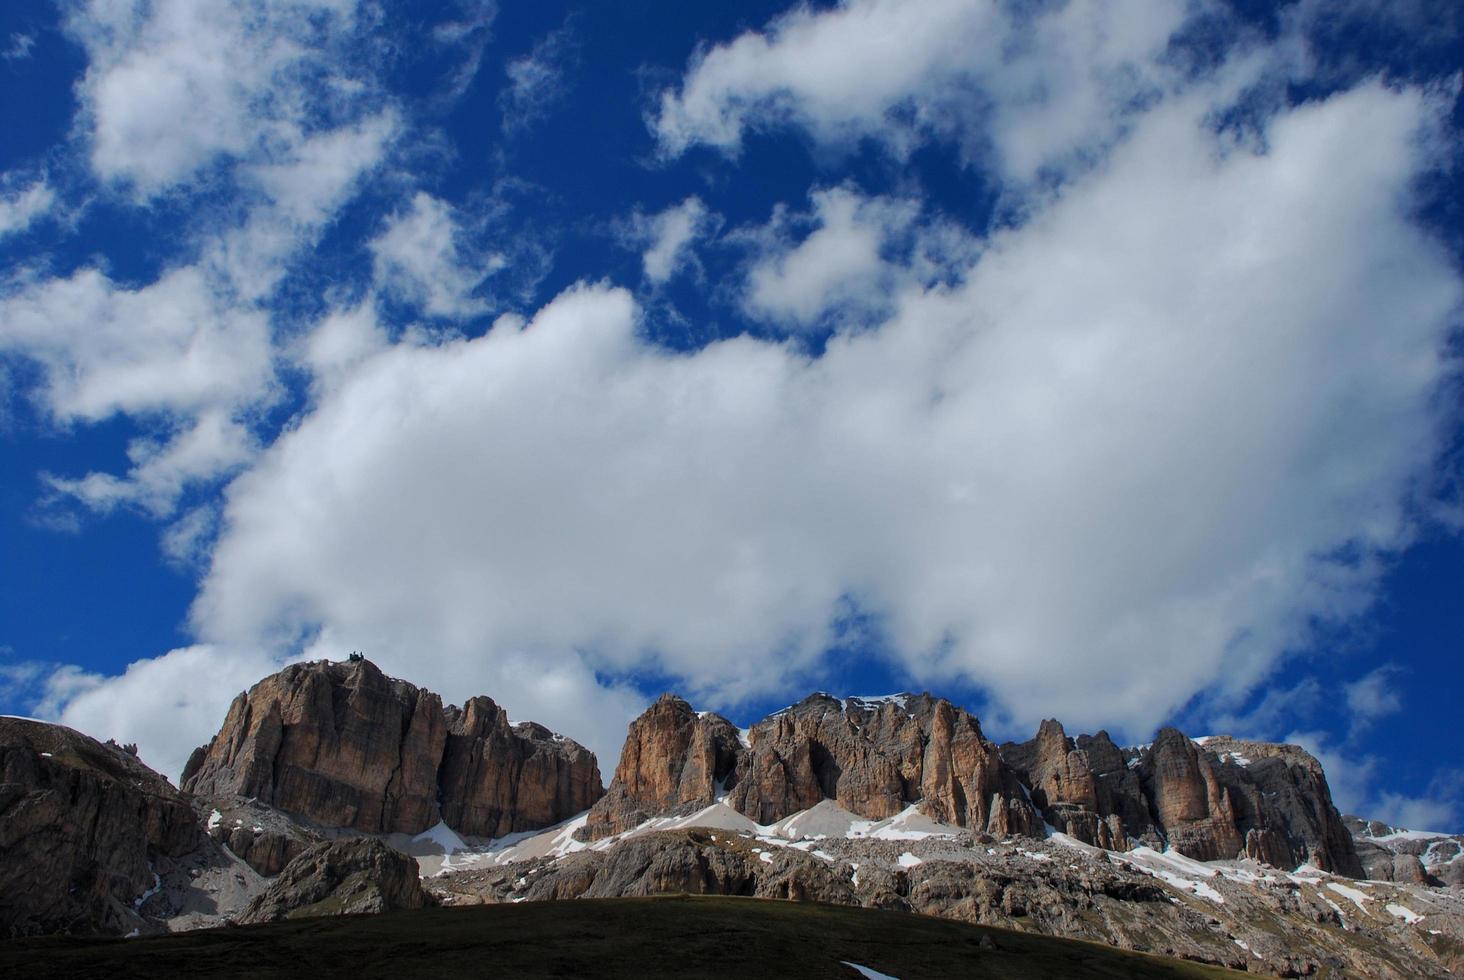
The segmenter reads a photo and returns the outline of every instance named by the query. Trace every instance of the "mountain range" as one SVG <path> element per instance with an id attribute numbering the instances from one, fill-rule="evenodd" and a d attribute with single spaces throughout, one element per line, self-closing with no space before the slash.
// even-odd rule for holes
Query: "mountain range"
<path id="1" fill-rule="evenodd" d="M 589 749 L 534 722 L 515 723 L 487 696 L 458 705 L 356 659 L 293 664 L 237 696 L 215 738 L 192 754 L 177 788 L 142 764 L 132 750 L 44 722 L 0 717 L 0 929 L 9 935 L 136 935 L 319 914 L 671 893 L 743 895 L 907 911 L 1156 953 L 1275 976 L 1447 977 L 1464 967 L 1464 838 L 1402 830 L 1338 813 L 1320 762 L 1299 747 L 1161 730 L 1148 746 L 1119 746 L 1105 733 L 1072 736 L 1051 719 L 1028 742 L 995 744 L 968 711 L 929 693 L 843 699 L 817 692 L 745 729 L 668 693 L 632 723 L 608 788 Z"/>

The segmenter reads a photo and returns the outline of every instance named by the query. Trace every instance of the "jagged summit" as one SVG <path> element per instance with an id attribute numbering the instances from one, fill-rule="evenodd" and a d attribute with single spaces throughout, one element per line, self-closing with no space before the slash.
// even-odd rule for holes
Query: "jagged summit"
<path id="1" fill-rule="evenodd" d="M 1350 836 L 1340 820 L 1319 762 L 1299 747 L 1270 745 L 1217 736 L 1199 744 L 1173 728 L 1164 728 L 1148 746 L 1123 750 L 1104 732 L 1071 738 L 1056 719 L 1045 720 L 1032 740 L 998 746 L 985 738 L 974 715 L 930 693 L 843 698 L 818 691 L 754 724 L 744 735 L 719 714 L 698 711 L 678 695 L 663 694 L 631 727 L 608 794 L 592 808 L 580 836 L 589 841 L 618 834 L 649 819 L 721 802 L 762 826 L 830 800 L 865 819 L 884 820 L 913 805 L 933 820 L 997 836 L 1020 834 L 1042 836 L 1049 827 L 1091 845 L 1122 852 L 1142 843 L 1202 860 L 1246 857 L 1287 869 L 1305 864 L 1359 878 L 1363 872 Z"/>
<path id="2" fill-rule="evenodd" d="M 597 760 L 588 749 L 531 721 L 510 725 L 506 712 L 488 697 L 471 697 L 463 707 L 444 706 L 439 695 L 385 674 L 368 659 L 321 661 L 292 664 L 236 697 L 215 739 L 195 751 L 184 770 L 182 788 L 195 795 L 247 797 L 323 825 L 373 832 L 418 834 L 443 820 L 460 833 L 492 837 L 547 826 L 585 809 L 603 794 Z"/>

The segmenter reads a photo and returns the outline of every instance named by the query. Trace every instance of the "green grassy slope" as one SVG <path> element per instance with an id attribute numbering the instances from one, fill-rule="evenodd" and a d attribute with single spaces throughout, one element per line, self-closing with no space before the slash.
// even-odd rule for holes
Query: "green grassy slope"
<path id="1" fill-rule="evenodd" d="M 733 978 L 852 978 L 858 975 L 840 961 L 852 961 L 904 980 L 931 978 L 1175 979 L 1243 976 L 1217 968 L 1120 951 L 1092 944 L 974 926 L 906 913 L 763 900 L 714 897 L 662 897 L 658 898 L 529 903 L 289 921 L 271 925 L 217 929 L 130 941 L 35 940 L 0 945 L 0 976 L 35 978 L 293 977 L 405 980 L 409 978 L 587 977 L 602 978 L 700 977 Z"/>

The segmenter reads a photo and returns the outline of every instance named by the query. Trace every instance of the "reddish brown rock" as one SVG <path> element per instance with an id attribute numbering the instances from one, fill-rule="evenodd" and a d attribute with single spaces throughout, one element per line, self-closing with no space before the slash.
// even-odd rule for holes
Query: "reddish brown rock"
<path id="1" fill-rule="evenodd" d="M 1356 878 L 1365 877 L 1351 834 L 1333 803 L 1323 768 L 1318 760 L 1299 746 L 1239 740 L 1225 735 L 1203 739 L 1204 752 L 1220 763 L 1218 774 L 1235 804 L 1237 826 L 1246 837 L 1246 853 L 1279 867 L 1291 868 L 1307 862 L 1321 869 Z"/>
<path id="2" fill-rule="evenodd" d="M 535 725 L 509 726 L 503 712 L 487 698 L 472 699 L 466 709 L 444 708 L 438 695 L 385 675 L 367 660 L 346 663 L 316 662 L 293 665 L 263 680 L 234 700 L 219 734 L 191 757 L 183 778 L 184 789 L 201 796 L 249 798 L 322 825 L 372 832 L 420 833 L 445 818 L 458 832 L 491 836 L 550 825 L 585 809 L 602 793 L 597 763 L 590 752 Z"/>
<path id="3" fill-rule="evenodd" d="M 1050 826 L 1087 843 L 1113 850 L 1128 850 L 1131 826 L 1136 834 L 1148 827 L 1147 808 L 1136 776 L 1129 771 L 1120 752 L 1103 731 L 1078 746 L 1055 719 L 1044 721 L 1034 739 L 1022 744 L 1009 743 L 1002 747 L 1002 756 L 1030 788 L 1032 799 Z"/>
<path id="4" fill-rule="evenodd" d="M 1186 855 L 1201 860 L 1230 859 L 1244 854 L 1244 835 L 1239 829 L 1230 791 L 1220 781 L 1211 755 L 1203 751 L 1177 729 L 1161 729 L 1152 746 L 1144 755 L 1139 768 L 1140 776 L 1158 823 L 1172 847 Z"/>
<path id="5" fill-rule="evenodd" d="M 605 799 L 593 809 L 582 835 L 588 840 L 613 834 L 680 807 L 703 806 L 716 799 L 719 785 L 725 790 L 725 803 L 761 824 L 771 823 L 828 799 L 870 820 L 888 818 L 917 803 L 931 817 L 993 834 L 1040 834 L 1042 825 L 1014 774 L 1003 764 L 996 746 L 984 738 L 975 717 L 943 700 L 924 695 L 902 695 L 891 699 L 843 701 L 818 693 L 758 723 L 747 734 L 745 745 L 729 721 L 711 713 L 698 714 L 682 699 L 665 695 L 631 725 L 620 763 Z"/>
<path id="6" fill-rule="evenodd" d="M 197 849 L 202 842 L 201 830 L 189 802 L 163 778 L 118 746 L 102 743 L 65 727 L 20 719 L 0 718 L 0 935 L 12 937 L 45 933 L 117 933 L 135 926 L 134 905 L 156 882 L 154 866 Z"/>
<path id="7" fill-rule="evenodd" d="M 624 831 L 653 816 L 684 806 L 705 806 L 714 800 L 722 783 L 732 774 L 740 748 L 737 729 L 726 719 L 711 713 L 698 714 L 683 699 L 666 693 L 631 724 L 609 791 L 591 808 L 585 828 L 580 832 L 583 839 L 598 839 Z"/>
<path id="8" fill-rule="evenodd" d="M 506 713 L 487 697 L 470 698 L 462 710 L 448 708 L 450 727 L 439 775 L 442 803 L 442 819 L 460 833 L 492 837 L 547 826 L 586 810 L 604 794 L 595 755 L 577 743 L 532 722 L 511 726 Z"/>

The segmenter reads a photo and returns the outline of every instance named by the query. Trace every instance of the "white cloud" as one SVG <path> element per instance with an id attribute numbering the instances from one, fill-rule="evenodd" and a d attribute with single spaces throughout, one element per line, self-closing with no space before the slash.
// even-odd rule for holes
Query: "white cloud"
<path id="1" fill-rule="evenodd" d="M 160 543 L 163 554 L 167 560 L 184 569 L 200 569 L 206 566 L 218 522 L 217 507 L 211 504 L 204 504 L 192 508 L 173 521 L 164 533 Z"/>
<path id="2" fill-rule="evenodd" d="M 692 196 L 653 215 L 636 214 L 628 222 L 621 235 L 622 241 L 634 247 L 644 246 L 642 257 L 643 272 L 647 281 L 654 285 L 662 285 L 683 269 L 697 266 L 693 244 L 699 239 L 714 232 L 720 221 L 718 216 L 710 212 L 699 197 Z"/>
<path id="3" fill-rule="evenodd" d="M 14 284 L 0 298 L 0 349 L 9 349 L 32 359 L 41 368 L 42 380 L 34 395 L 57 421 L 99 421 L 115 414 L 192 413 L 208 409 L 237 407 L 256 401 L 273 380 L 270 328 L 264 313 L 230 305 L 227 287 L 196 266 L 171 271 L 155 282 L 137 289 L 121 288 L 96 269 L 83 269 L 66 278 Z"/>
<path id="4" fill-rule="evenodd" d="M 472 293 L 487 276 L 503 268 L 507 261 L 500 255 L 477 251 L 466 245 L 455 210 L 447 203 L 425 192 L 416 192 L 408 209 L 391 216 L 382 232 L 369 244 L 374 257 L 376 281 L 384 291 L 408 302 L 419 304 L 427 315 L 460 318 L 482 313 L 487 305 Z"/>
<path id="5" fill-rule="evenodd" d="M 158 0 L 146 5 L 93 0 L 73 7 L 66 27 L 89 54 L 89 67 L 78 87 L 85 123 L 91 135 L 91 164 L 101 178 L 128 183 L 145 199 L 187 181 L 220 157 L 240 157 L 269 152 L 270 141 L 289 136 L 317 108 L 305 94 L 311 75 L 331 66 L 322 53 L 329 50 L 331 37 L 353 27 L 355 0 L 268 0 L 245 4 L 232 0 Z"/>
<path id="6" fill-rule="evenodd" d="M 312 371 L 318 390 L 333 388 L 365 359 L 386 348 L 388 343 L 387 331 L 380 324 L 374 298 L 368 297 L 353 307 L 334 310 L 321 320 L 302 340 L 296 359 Z"/>
<path id="7" fill-rule="evenodd" d="M 50 212 L 56 195 L 44 179 L 39 179 L 24 187 L 12 189 L 8 188 L 0 189 L 0 239 L 23 232 L 33 223 Z"/>
<path id="8" fill-rule="evenodd" d="M 1354 732 L 1364 730 L 1378 719 L 1400 711 L 1402 707 L 1401 693 L 1391 684 L 1393 679 L 1399 672 L 1398 666 L 1389 664 L 1378 668 L 1356 681 L 1344 685 L 1346 704 L 1352 715 Z"/>
<path id="9" fill-rule="evenodd" d="M 230 488 L 219 543 L 192 617 L 203 639 L 241 647 L 285 645 L 322 627 L 413 676 L 490 677 L 507 659 L 543 657 L 581 680 L 650 667 L 711 702 L 789 689 L 817 663 L 844 595 L 878 617 L 898 663 L 921 685 L 965 679 L 988 687 L 998 723 L 1029 724 L 1054 713 L 1073 726 L 1145 730 L 1203 689 L 1239 697 L 1319 620 L 1341 619 L 1367 608 L 1381 555 L 1408 542 L 1407 492 L 1437 450 L 1431 400 L 1445 371 L 1441 350 L 1464 292 L 1449 262 L 1399 208 L 1422 157 L 1415 133 L 1432 112 L 1420 94 L 1371 85 L 1278 115 L 1267 127 L 1265 154 L 1226 145 L 1201 124 L 1212 106 L 1202 92 L 1168 100 L 1144 116 L 1103 167 L 1070 185 L 1027 224 L 998 232 L 960 285 L 907 289 L 879 329 L 836 336 L 817 360 L 788 345 L 743 337 L 676 354 L 643 341 L 630 295 L 601 285 L 573 289 L 539 312 L 526 329 L 507 318 L 482 338 L 385 349 L 362 361 Z"/>
<path id="10" fill-rule="evenodd" d="M 229 652 L 206 646 L 191 646 L 130 664 L 122 675 L 109 678 L 69 665 L 58 668 L 46 678 L 44 696 L 33 710 L 36 716 L 70 726 L 98 738 L 138 744 L 140 759 L 176 783 L 192 750 L 212 737 L 220 727 L 232 698 L 283 664 L 261 653 Z"/>
<path id="11" fill-rule="evenodd" d="M 92 59 L 79 88 L 93 169 L 103 178 L 131 187 L 140 198 L 198 190 L 192 182 L 216 160 L 227 158 L 234 164 L 218 180 L 228 192 L 227 208 L 200 201 L 198 218 L 174 242 L 181 256 L 147 284 L 120 284 L 95 267 L 48 279 L 24 271 L 0 286 L 0 350 L 31 360 L 40 370 L 30 395 L 56 423 L 94 423 L 123 414 L 146 430 L 171 432 L 169 441 L 133 440 L 128 473 L 52 477 L 51 487 L 103 512 L 125 502 L 166 517 L 186 487 L 225 475 L 245 463 L 257 446 L 249 427 L 278 394 L 276 338 L 268 302 L 286 274 L 387 154 L 404 128 L 395 108 L 372 96 L 371 85 L 352 78 L 347 51 L 355 28 L 353 0 L 276 0 L 248 5 L 224 0 L 111 3 L 98 0 L 71 6 L 66 26 Z M 0 203 L 0 233 L 24 226 L 53 202 L 48 186 L 40 182 Z"/>
<path id="12" fill-rule="evenodd" d="M 1044 164 L 1062 163 L 1070 155 L 1111 140 L 1139 97 L 1160 93 L 1181 79 L 1160 62 L 1170 38 L 1183 22 L 1187 5 L 1161 0 L 1124 4 L 1077 0 L 1032 12 L 993 0 L 845 0 L 831 9 L 796 8 L 757 30 L 695 55 L 678 89 L 662 92 L 652 125 L 663 151 L 674 156 L 699 143 L 735 154 L 747 132 L 789 125 L 801 126 L 823 143 L 849 143 L 865 135 L 881 139 L 899 153 L 932 131 L 953 136 L 974 156 L 990 141 L 999 166 L 1017 179 L 1031 179 Z"/>
<path id="13" fill-rule="evenodd" d="M 809 325 L 832 312 L 884 312 L 894 297 L 895 287 L 905 278 L 903 270 L 888 262 L 882 253 L 893 237 L 904 234 L 918 215 L 916 202 L 882 198 L 866 199 L 846 186 L 813 191 L 813 230 L 796 245 L 788 243 L 785 225 L 789 223 L 786 211 L 776 215 L 772 223 L 754 235 L 764 243 L 761 253 L 749 270 L 743 306 L 752 318 Z"/>
<path id="14" fill-rule="evenodd" d="M 16 32 L 10 35 L 9 46 L 4 52 L 0 53 L 0 57 L 7 61 L 23 60 L 30 57 L 35 44 L 35 35 Z"/>
<path id="15" fill-rule="evenodd" d="M 163 441 L 136 439 L 127 447 L 131 468 L 126 479 L 98 471 L 76 480 L 47 475 L 47 482 L 54 490 L 82 501 L 93 510 L 107 512 L 122 504 L 136 504 L 160 518 L 169 515 L 186 488 L 202 481 L 213 480 L 243 467 L 259 449 L 249 429 L 218 410 L 204 412 Z"/>

